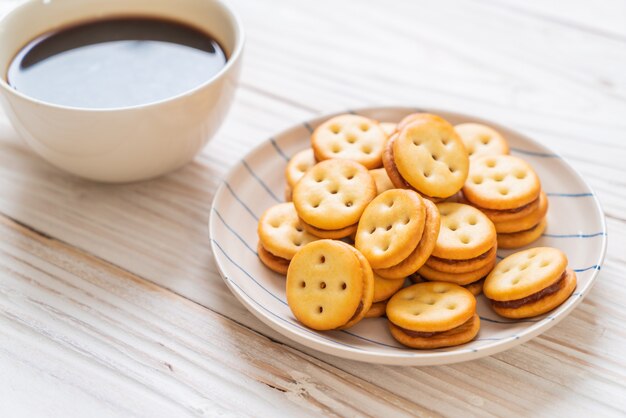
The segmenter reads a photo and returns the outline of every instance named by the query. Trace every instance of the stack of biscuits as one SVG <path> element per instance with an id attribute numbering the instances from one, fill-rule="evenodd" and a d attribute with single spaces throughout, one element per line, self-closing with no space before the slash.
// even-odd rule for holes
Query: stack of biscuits
<path id="1" fill-rule="evenodd" d="M 477 295 L 481 292 L 483 280 L 493 268 L 496 262 L 497 241 L 495 227 L 488 217 L 472 206 L 459 203 L 446 202 L 437 204 L 441 219 L 441 226 L 437 241 L 431 255 L 423 266 L 418 271 L 419 276 L 411 276 L 418 282 L 422 279 L 447 282 L 466 287 L 472 294 Z"/>
<path id="2" fill-rule="evenodd" d="M 418 193 L 411 190 L 399 189 L 391 189 L 382 193 L 370 202 L 360 219 L 355 237 L 355 246 L 366 258 L 376 273 L 385 279 L 403 279 L 416 271 L 423 265 L 435 246 L 439 232 L 439 213 L 434 203 L 421 197 Z"/>
<path id="3" fill-rule="evenodd" d="M 396 123 L 382 123 L 366 117 L 352 114 L 339 115 L 319 124 L 311 134 L 311 147 L 295 154 L 287 164 L 285 197 L 288 202 L 272 206 L 261 216 L 258 226 L 258 254 L 260 261 L 275 272 L 286 275 L 287 302 L 297 320 L 315 330 L 345 329 L 365 319 L 385 316 L 391 335 L 405 346 L 424 349 L 452 346 L 471 341 L 479 332 L 480 320 L 476 313 L 476 298 L 483 290 L 495 313 L 510 318 L 523 318 L 544 313 L 557 307 L 569 297 L 576 285 L 576 274 L 568 269 L 566 256 L 557 249 L 536 248 L 509 256 L 497 265 L 497 248 L 515 248 L 529 244 L 541 236 L 545 228 L 548 203 L 536 173 L 525 161 L 509 155 L 507 140 L 493 128 L 477 123 L 465 123 L 453 126 L 438 115 L 416 112 Z M 416 284 L 405 288 L 408 277 Z"/>
<path id="4" fill-rule="evenodd" d="M 539 178 L 529 164 L 519 158 L 507 155 L 486 155 L 472 160 L 468 178 L 463 188 L 464 198 L 471 204 L 479 209 L 493 221 L 498 235 L 498 247 L 505 249 L 517 248 L 527 245 L 536 240 L 541 236 L 546 227 L 546 215 L 548 207 L 547 196 L 542 192 Z"/>

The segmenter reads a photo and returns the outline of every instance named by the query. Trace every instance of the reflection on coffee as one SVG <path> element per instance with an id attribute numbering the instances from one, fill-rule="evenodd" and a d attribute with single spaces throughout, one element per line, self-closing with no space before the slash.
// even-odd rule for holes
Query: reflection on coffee
<path id="1" fill-rule="evenodd" d="M 225 51 L 212 36 L 198 29 L 174 21 L 143 17 L 127 17 L 86 22 L 44 34 L 31 41 L 19 51 L 9 66 L 7 80 L 12 87 L 26 95 L 45 102 L 73 107 L 106 109 L 147 104 L 185 93 L 209 80 L 223 68 L 227 60 Z"/>

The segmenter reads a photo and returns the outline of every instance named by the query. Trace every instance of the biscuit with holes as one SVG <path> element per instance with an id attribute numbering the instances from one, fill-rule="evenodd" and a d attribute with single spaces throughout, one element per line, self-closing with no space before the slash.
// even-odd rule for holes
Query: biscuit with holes
<path id="1" fill-rule="evenodd" d="M 380 122 L 380 126 L 388 138 L 389 137 L 395 133 L 397 125 L 396 123 L 386 122 Z"/>
<path id="2" fill-rule="evenodd" d="M 311 143 L 316 159 L 320 161 L 339 158 L 357 161 L 369 169 L 377 168 L 382 166 L 382 154 L 387 135 L 377 122 L 363 116 L 348 114 L 343 114 L 332 118 L 318 126 L 311 135 Z"/>
<path id="3" fill-rule="evenodd" d="M 323 161 L 317 164 L 306 172 L 293 189 L 293 202 L 299 217 L 305 223 L 320 230 L 329 231 L 341 230 L 357 224 L 365 208 L 376 195 L 376 186 L 373 178 L 367 169 L 360 164 L 350 160 L 335 159 Z"/>
<path id="4" fill-rule="evenodd" d="M 484 214 L 474 207 L 460 203 L 447 202 L 437 204 L 441 218 L 441 226 L 437 241 L 432 253 L 436 257 L 455 260 L 465 260 L 480 256 L 492 248 L 496 243 L 496 233 L 494 225 Z"/>
<path id="5" fill-rule="evenodd" d="M 284 196 L 285 202 L 291 202 L 292 200 L 292 187 L 288 184 L 286 184 L 285 187 L 284 192 Z"/>
<path id="6" fill-rule="evenodd" d="M 406 116 L 397 124 L 396 128 L 396 132 L 400 131 L 410 124 L 416 121 L 421 120 L 430 120 L 441 123 L 447 123 L 447 121 L 441 117 L 437 115 L 421 112 L 413 113 Z"/>
<path id="7" fill-rule="evenodd" d="M 476 299 L 468 290 L 454 284 L 438 282 L 425 282 L 407 287 L 398 292 L 388 301 L 386 311 L 392 336 L 402 344 L 414 348 L 427 349 L 458 345 L 471 341 L 478 334 L 480 322 L 476 312 Z"/>
<path id="8" fill-rule="evenodd" d="M 468 178 L 463 187 L 464 197 L 473 204 L 481 208 L 504 210 L 518 208 L 530 203 L 539 197 L 541 186 L 539 179 L 530 165 L 523 160 L 509 155 L 497 155 L 493 156 L 485 156 L 474 159 L 471 165 Z"/>
<path id="9" fill-rule="evenodd" d="M 374 291 L 373 302 L 379 302 L 384 301 L 388 299 L 399 290 L 402 288 L 405 282 L 405 278 L 395 279 L 387 279 L 382 277 L 374 272 Z"/>
<path id="10" fill-rule="evenodd" d="M 355 240 L 355 246 L 366 257 L 373 268 L 386 268 L 397 264 L 408 257 L 418 244 L 424 230 L 425 218 L 425 206 L 421 197 L 413 191 L 400 189 L 394 189 L 384 192 L 371 201 L 365 210 L 359 222 Z"/>
<path id="11" fill-rule="evenodd" d="M 484 279 L 479 280 L 466 285 L 461 286 L 466 289 L 475 296 L 481 295 L 483 289 Z M 418 273 L 416 273 L 408 277 L 412 283 L 418 284 L 419 283 L 423 283 L 429 281 L 424 278 Z"/>
<path id="12" fill-rule="evenodd" d="M 435 202 L 443 201 L 444 199 L 426 195 L 417 190 L 406 181 L 402 177 L 397 168 L 393 159 L 393 145 L 399 134 L 396 131 L 388 140 L 383 153 L 383 165 L 388 177 L 395 188 L 407 189 L 415 191 L 423 197 Z"/>
<path id="13" fill-rule="evenodd" d="M 368 311 L 365 315 L 365 318 L 376 318 L 384 316 L 386 311 L 387 300 L 383 300 L 385 301 L 377 302 L 373 303 Z"/>
<path id="14" fill-rule="evenodd" d="M 530 215 L 532 213 L 538 211 L 540 199 L 539 197 L 531 202 L 520 207 L 506 210 L 494 210 L 476 206 L 463 197 L 462 203 L 470 204 L 476 207 L 495 223 L 509 222 L 513 222 Z"/>
<path id="15" fill-rule="evenodd" d="M 371 307 L 374 289 L 373 273 L 366 259 L 355 249 L 349 245 L 340 241 L 328 240 L 317 240 L 303 247 L 293 258 L 288 270 L 286 284 L 287 302 L 296 319 L 306 326 L 316 330 L 328 330 L 342 328 L 353 325 L 366 315 Z"/>
<path id="16" fill-rule="evenodd" d="M 393 151 L 392 161 L 403 180 L 424 195 L 439 198 L 447 198 L 458 192 L 462 187 L 468 175 L 469 159 L 463 143 L 452 126 L 446 122 L 428 118 L 417 120 L 409 124 L 400 131 L 393 141 Z"/>
<path id="17" fill-rule="evenodd" d="M 287 164 L 285 171 L 285 175 L 287 182 L 287 184 L 293 188 L 303 175 L 312 167 L 316 164 L 316 162 L 312 148 L 308 148 L 297 153 L 291 158 Z"/>
<path id="18" fill-rule="evenodd" d="M 464 143 L 471 160 L 486 155 L 504 155 L 509 154 L 509 147 L 507 142 L 503 136 L 496 130 L 488 126 L 477 123 L 464 123 L 455 125 L 455 129 Z"/>
<path id="19" fill-rule="evenodd" d="M 433 256 L 428 259 L 425 264 L 432 269 L 442 272 L 455 274 L 456 273 L 467 273 L 484 267 L 490 264 L 493 264 L 497 255 L 497 246 L 494 246 L 490 249 L 477 257 L 463 260 L 455 260 Z"/>
<path id="20" fill-rule="evenodd" d="M 486 278 L 483 289 L 485 295 L 489 300 L 494 311 L 502 316 L 510 318 L 525 318 L 543 314 L 555 308 L 564 302 L 573 292 L 576 286 L 576 274 L 571 270 L 567 269 L 567 258 L 563 252 L 555 248 L 547 247 L 538 247 L 515 253 L 502 260 Z"/>
<path id="21" fill-rule="evenodd" d="M 291 261 L 277 256 L 272 254 L 263 247 L 259 241 L 257 248 L 257 253 L 260 260 L 264 265 L 273 271 L 282 275 L 286 275 L 287 273 L 290 262 Z"/>
<path id="22" fill-rule="evenodd" d="M 488 275 L 496 264 L 496 258 L 494 257 L 488 264 L 478 269 L 463 273 L 448 273 L 439 271 L 432 268 L 427 265 L 422 266 L 418 272 L 421 276 L 431 281 L 436 281 L 447 282 L 465 286 L 482 279 Z"/>
<path id="23" fill-rule="evenodd" d="M 385 169 L 386 168 L 379 168 L 377 169 L 370 170 L 370 173 L 374 179 L 376 184 L 377 193 L 380 194 L 387 190 L 393 189 L 395 187 L 389 178 Z"/>
<path id="24" fill-rule="evenodd" d="M 528 230 L 539 224 L 542 219 L 546 216 L 548 208 L 548 199 L 543 191 L 540 193 L 538 209 L 523 217 L 512 221 L 500 222 L 494 222 L 495 227 L 498 234 L 505 233 L 513 233 Z"/>
<path id="25" fill-rule="evenodd" d="M 437 241 L 440 228 L 440 217 L 439 212 L 435 204 L 431 200 L 423 199 L 426 209 L 425 224 L 423 233 L 417 246 L 409 256 L 399 263 L 391 267 L 383 269 L 377 269 L 376 273 L 384 278 L 393 279 L 397 279 L 409 276 L 417 271 L 428 260 Z"/>
<path id="26" fill-rule="evenodd" d="M 273 206 L 266 210 L 259 219 L 257 231 L 261 245 L 269 252 L 275 256 L 283 258 L 287 260 L 291 260 L 298 250 L 303 246 L 310 242 L 319 239 L 305 231 L 298 217 L 293 203 L 282 203 Z"/>
<path id="27" fill-rule="evenodd" d="M 539 239 L 545 230 L 547 223 L 545 216 L 537 225 L 527 230 L 511 233 L 500 233 L 497 235 L 498 247 L 504 249 L 513 249 L 525 246 Z"/>

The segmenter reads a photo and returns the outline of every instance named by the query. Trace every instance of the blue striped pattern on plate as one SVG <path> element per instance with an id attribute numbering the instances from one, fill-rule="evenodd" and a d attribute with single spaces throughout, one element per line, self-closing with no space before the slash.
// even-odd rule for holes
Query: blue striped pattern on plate
<path id="1" fill-rule="evenodd" d="M 387 329 L 386 320 L 381 318 L 365 320 L 348 330 L 325 332 L 317 332 L 304 327 L 295 320 L 286 302 L 283 277 L 268 270 L 258 260 L 256 250 L 257 241 L 256 229 L 258 219 L 265 209 L 281 201 L 284 193 L 284 170 L 289 157 L 308 146 L 311 130 L 332 115 L 305 122 L 269 139 L 253 150 L 232 169 L 215 195 L 209 223 L 212 248 L 219 269 L 226 283 L 234 294 L 249 310 L 270 327 L 303 345 L 331 354 L 352 359 L 379 363 L 411 365 L 431 365 L 464 361 L 496 353 L 528 340 L 551 327 L 575 307 L 590 289 L 601 267 L 606 247 L 606 228 L 603 213 L 593 192 L 566 161 L 537 142 L 499 125 L 472 117 L 434 110 L 454 124 L 473 121 L 486 123 L 501 131 L 509 140 L 512 154 L 526 159 L 536 170 L 549 197 L 548 227 L 544 236 L 532 246 L 553 246 L 564 250 L 578 276 L 578 287 L 569 300 L 556 310 L 544 316 L 520 321 L 513 321 L 501 318 L 491 311 L 481 295 L 478 299 L 478 312 L 482 320 L 480 333 L 475 341 L 462 346 L 435 350 L 417 351 L 402 347 L 393 340 Z M 370 108 L 352 111 L 382 121 L 397 121 L 416 109 L 406 108 Z M 497 252 L 500 258 L 510 254 L 511 250 Z"/>

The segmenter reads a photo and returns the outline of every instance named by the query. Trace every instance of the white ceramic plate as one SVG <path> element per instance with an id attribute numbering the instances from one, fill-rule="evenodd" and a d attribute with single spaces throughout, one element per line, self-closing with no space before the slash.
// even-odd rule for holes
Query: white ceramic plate
<path id="1" fill-rule="evenodd" d="M 257 258 L 257 221 L 265 209 L 283 200 L 285 186 L 284 171 L 288 159 L 297 152 L 308 147 L 311 130 L 333 115 L 329 115 L 305 122 L 281 133 L 258 146 L 230 171 L 214 198 L 209 225 L 212 249 L 219 269 L 226 283 L 237 298 L 257 317 L 278 332 L 308 347 L 337 356 L 366 362 L 403 365 L 433 365 L 465 361 L 491 355 L 527 341 L 552 327 L 574 309 L 591 289 L 603 262 L 606 246 L 606 227 L 603 212 L 591 189 L 580 176 L 565 160 L 534 140 L 497 124 L 461 114 L 429 109 L 431 113 L 439 114 L 454 124 L 465 122 L 481 122 L 496 128 L 508 138 L 512 153 L 527 160 L 536 171 L 549 198 L 548 226 L 543 236 L 530 246 L 552 246 L 563 250 L 569 258 L 569 266 L 577 272 L 579 286 L 567 301 L 549 314 L 531 319 L 515 321 L 501 318 L 490 309 L 482 295 L 478 297 L 478 312 L 482 320 L 480 332 L 474 341 L 457 347 L 431 350 L 412 350 L 398 344 L 390 335 L 385 318 L 366 319 L 348 330 L 324 332 L 313 331 L 298 323 L 286 303 L 284 277 L 270 271 Z M 378 120 L 396 122 L 417 108 L 365 108 L 354 112 Z M 499 257 L 505 256 L 512 251 L 500 250 Z"/>

